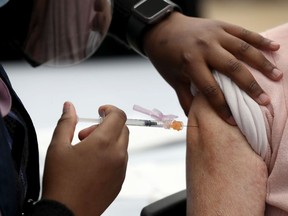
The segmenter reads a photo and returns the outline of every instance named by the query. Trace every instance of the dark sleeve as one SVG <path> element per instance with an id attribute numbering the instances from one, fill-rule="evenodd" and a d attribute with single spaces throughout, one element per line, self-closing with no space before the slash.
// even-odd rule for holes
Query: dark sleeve
<path id="1" fill-rule="evenodd" d="M 114 0 L 113 7 L 113 16 L 109 31 L 109 35 L 116 39 L 123 44 L 128 46 L 128 43 L 126 38 L 127 26 L 129 17 L 131 12 L 130 13 L 131 8 L 140 0 Z"/>
<path id="2" fill-rule="evenodd" d="M 60 203 L 55 201 L 49 200 L 42 200 L 33 205 L 29 211 L 28 216 L 74 216 L 74 215 L 67 207 Z"/>
<path id="3" fill-rule="evenodd" d="M 128 20 L 131 12 L 130 13 L 131 9 L 139 0 L 114 0 L 113 16 L 111 25 L 109 31 L 109 35 L 116 39 L 122 43 L 128 46 L 126 36 Z M 192 16 L 198 16 L 198 4 L 199 0 L 173 0 L 173 2 L 177 4 L 182 10 L 185 15 Z"/>

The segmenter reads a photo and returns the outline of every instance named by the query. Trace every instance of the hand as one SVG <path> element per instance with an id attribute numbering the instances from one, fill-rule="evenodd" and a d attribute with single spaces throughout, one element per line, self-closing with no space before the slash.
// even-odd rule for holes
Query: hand
<path id="1" fill-rule="evenodd" d="M 100 125 L 87 128 L 79 133 L 80 142 L 75 145 L 70 145 L 74 134 L 77 118 L 74 106 L 70 103 L 66 102 L 63 109 L 63 113 L 57 125 L 50 145 L 48 149 L 45 165 L 43 184 L 43 193 L 42 198 L 57 201 L 65 205 L 77 216 L 81 215 L 90 216 L 101 215 L 104 211 L 116 197 L 120 191 L 125 177 L 128 156 L 127 152 L 129 131 L 125 124 L 126 120 L 126 116 L 124 112 L 112 106 L 103 106 L 99 108 L 99 113 L 105 113 L 105 119 Z"/>
<path id="2" fill-rule="evenodd" d="M 197 95 L 193 101 L 187 124 L 199 127 L 187 127 L 187 149 L 186 153 L 187 169 L 187 215 L 208 216 L 206 215 L 237 216 L 244 215 L 263 216 L 265 209 L 266 188 L 268 175 L 268 170 L 266 165 L 262 158 L 254 152 L 238 128 L 230 125 L 223 121 L 214 111 L 202 95 Z"/>
<path id="3" fill-rule="evenodd" d="M 275 51 L 279 49 L 279 45 L 265 38 L 258 34 L 228 23 L 206 19 L 188 17 L 174 11 L 168 18 L 158 24 L 145 34 L 143 45 L 144 50 L 147 55 L 156 68 L 166 81 L 175 89 L 181 105 L 187 115 L 193 98 L 190 88 L 192 81 L 201 93 L 203 93 L 219 116 L 231 123 L 231 114 L 222 92 L 211 73 L 212 70 L 217 70 L 231 78 L 235 83 L 260 104 L 268 104 L 269 98 L 263 91 L 244 64 L 240 60 L 257 69 L 268 77 L 273 80 L 278 80 L 282 77 L 282 73 L 271 63 L 268 61 L 258 49 L 269 51 Z"/>

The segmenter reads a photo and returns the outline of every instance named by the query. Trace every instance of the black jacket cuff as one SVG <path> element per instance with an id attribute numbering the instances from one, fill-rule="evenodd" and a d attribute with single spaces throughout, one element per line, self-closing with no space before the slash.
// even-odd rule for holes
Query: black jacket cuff
<path id="1" fill-rule="evenodd" d="M 65 205 L 60 203 L 56 201 L 48 200 L 41 200 L 33 205 L 33 206 L 28 214 L 30 216 L 70 216 L 74 216 L 74 215 L 71 210 L 68 209 Z"/>

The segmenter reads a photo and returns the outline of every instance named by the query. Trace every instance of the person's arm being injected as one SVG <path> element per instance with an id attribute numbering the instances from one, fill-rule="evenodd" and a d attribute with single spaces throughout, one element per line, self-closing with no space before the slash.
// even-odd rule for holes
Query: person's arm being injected
<path id="1" fill-rule="evenodd" d="M 221 90 L 213 77 L 211 71 L 216 70 L 228 76 L 241 88 L 259 104 L 267 104 L 270 100 L 246 67 L 240 60 L 257 69 L 271 79 L 276 81 L 282 78 L 282 72 L 272 63 L 267 60 L 257 49 L 268 51 L 276 51 L 280 47 L 277 43 L 263 37 L 257 33 L 249 31 L 241 27 L 223 22 L 206 19 L 188 17 L 175 11 L 164 21 L 157 25 L 146 34 L 143 45 L 145 52 L 156 68 L 166 81 L 175 89 L 181 105 L 187 115 L 193 98 L 190 89 L 192 83 L 203 93 L 220 117 L 229 122 L 231 115 Z"/>
<path id="2" fill-rule="evenodd" d="M 279 44 L 263 37 L 259 34 L 238 26 L 223 22 L 214 20 L 190 17 L 185 9 L 185 1 L 176 0 L 172 1 L 182 7 L 183 14 L 180 13 L 178 9 L 170 13 L 155 24 L 147 26 L 143 32 L 137 35 L 134 28 L 130 21 L 133 15 L 132 8 L 140 1 L 134 0 L 128 2 L 125 0 L 116 0 L 114 3 L 114 11 L 112 21 L 110 28 L 110 33 L 125 44 L 139 52 L 147 56 L 164 79 L 173 87 L 176 92 L 181 105 L 187 116 L 193 97 L 190 90 L 191 82 L 204 94 L 218 115 L 231 124 L 234 124 L 229 108 L 220 89 L 212 75 L 211 71 L 216 70 L 228 76 L 241 88 L 260 104 L 267 104 L 270 99 L 258 84 L 244 64 L 240 60 L 257 69 L 271 79 L 276 81 L 282 78 L 282 72 L 279 71 L 274 64 L 267 60 L 258 50 L 271 51 L 275 51 L 279 49 Z M 127 34 L 137 43 L 139 47 L 136 47 L 128 41 Z M 149 1 L 152 5 L 162 0 Z M 127 30 L 123 32 L 123 25 Z"/>

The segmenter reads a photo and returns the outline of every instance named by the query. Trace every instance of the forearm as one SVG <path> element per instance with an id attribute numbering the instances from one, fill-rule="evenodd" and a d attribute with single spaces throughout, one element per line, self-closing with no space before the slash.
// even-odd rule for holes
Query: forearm
<path id="1" fill-rule="evenodd" d="M 187 207 L 189 216 L 219 215 L 224 216 L 237 215 L 249 215 L 264 216 L 266 191 L 267 171 L 266 166 L 262 159 L 252 151 L 246 140 L 237 128 L 229 125 L 219 118 L 202 98 L 196 98 L 192 106 L 189 116 L 189 121 L 188 125 L 198 125 L 198 128 L 192 127 L 188 129 L 187 138 L 187 182 L 188 200 Z"/>

